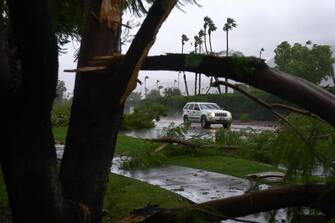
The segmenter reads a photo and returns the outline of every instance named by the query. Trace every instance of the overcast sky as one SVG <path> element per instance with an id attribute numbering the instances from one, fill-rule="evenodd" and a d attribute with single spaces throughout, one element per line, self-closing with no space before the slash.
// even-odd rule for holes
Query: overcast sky
<path id="1" fill-rule="evenodd" d="M 191 39 L 185 46 L 186 53 L 194 49 L 191 45 L 194 37 L 203 26 L 203 18 L 208 15 L 214 22 L 219 29 L 212 34 L 214 51 L 220 51 L 225 50 L 225 33 L 221 30 L 228 16 L 234 18 L 238 25 L 234 30 L 229 33 L 229 49 L 237 50 L 248 56 L 258 56 L 261 48 L 265 49 L 262 55 L 263 58 L 270 59 L 274 57 L 274 48 L 283 41 L 304 43 L 308 40 L 318 44 L 326 44 L 335 46 L 335 0 L 216 0 L 197 0 L 202 7 L 194 5 L 187 5 L 183 8 L 184 12 L 175 8 L 170 15 L 160 30 L 155 43 L 149 53 L 151 55 L 156 55 L 170 52 L 179 53 L 181 49 L 181 35 L 185 34 Z M 149 89 L 154 88 L 158 79 L 163 87 L 172 87 L 178 76 L 176 72 L 152 72 L 146 71 L 140 73 L 139 78 L 143 80 L 144 76 L 149 76 L 149 80 L 147 83 Z M 74 74 L 64 74 L 62 70 L 73 68 L 76 66 L 73 62 L 73 49 L 72 44 L 66 47 L 69 49 L 67 54 L 60 57 L 60 79 L 65 80 L 69 93 L 73 90 Z M 189 74 L 188 79 L 193 87 L 194 74 Z M 129 21 L 130 15 L 124 15 L 124 22 Z M 183 90 L 182 78 L 180 78 L 180 86 Z M 138 86 L 137 91 L 142 90 Z M 80 47 L 74 43 L 76 48 Z"/>

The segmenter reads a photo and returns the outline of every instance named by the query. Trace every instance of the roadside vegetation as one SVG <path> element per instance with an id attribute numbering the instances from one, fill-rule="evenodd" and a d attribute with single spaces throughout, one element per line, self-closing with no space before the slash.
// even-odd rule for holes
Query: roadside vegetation
<path id="1" fill-rule="evenodd" d="M 287 171 L 286 182 L 308 182 L 324 180 L 326 178 L 316 178 L 311 175 L 315 165 L 321 164 L 330 176 L 326 180 L 333 179 L 332 171 L 334 166 L 333 162 L 335 155 L 332 149 L 335 144 L 335 132 L 333 128 L 324 122 L 314 118 L 295 115 L 291 115 L 288 119 L 292 126 L 284 126 L 276 132 L 265 131 L 258 133 L 248 130 L 236 132 L 219 128 L 215 136 L 215 143 L 211 138 L 194 137 L 188 140 L 199 146 L 193 148 L 188 146 L 172 144 L 161 149 L 162 143 L 149 141 L 119 134 L 116 149 L 116 156 L 127 156 L 132 158 L 129 162 L 125 162 L 123 168 L 128 169 L 141 169 L 170 164 L 196 168 L 245 178 L 247 174 L 269 171 L 278 171 L 277 164 L 286 165 Z M 130 212 L 131 210 L 149 205 L 157 205 L 168 208 L 186 206 L 190 203 L 177 195 L 157 187 L 129 178 L 110 174 L 110 180 L 107 189 L 104 205 L 109 213 L 105 219 L 113 222 L 119 220 Z M 184 139 L 187 132 L 187 126 L 171 126 L 165 134 L 169 137 Z M 7 195 L 0 170 L 0 208 L 5 215 L 8 205 Z M 58 143 L 64 143 L 67 127 L 61 125 L 53 129 L 55 138 Z M 61 105 L 62 111 L 67 111 L 66 106 Z M 221 146 L 225 145 L 233 149 L 226 149 Z M 211 147 L 204 146 L 211 145 Z"/>

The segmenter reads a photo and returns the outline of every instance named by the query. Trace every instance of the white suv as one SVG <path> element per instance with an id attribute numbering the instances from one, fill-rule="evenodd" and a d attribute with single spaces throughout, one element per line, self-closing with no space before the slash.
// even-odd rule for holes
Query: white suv
<path id="1" fill-rule="evenodd" d="M 183 111 L 183 117 L 184 123 L 187 122 L 196 122 L 201 123 L 202 128 L 206 128 L 210 127 L 211 124 L 222 124 L 224 128 L 229 128 L 231 124 L 232 120 L 232 114 L 228 111 L 221 109 L 216 103 L 202 102 L 189 102 L 184 106 Z"/>

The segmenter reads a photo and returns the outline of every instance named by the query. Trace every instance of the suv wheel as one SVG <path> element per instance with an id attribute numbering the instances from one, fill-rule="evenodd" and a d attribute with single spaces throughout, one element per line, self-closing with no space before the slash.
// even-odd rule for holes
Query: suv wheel
<path id="1" fill-rule="evenodd" d="M 202 129 L 203 128 L 208 128 L 210 125 L 207 121 L 205 116 L 201 116 L 201 120 L 200 121 Z"/>

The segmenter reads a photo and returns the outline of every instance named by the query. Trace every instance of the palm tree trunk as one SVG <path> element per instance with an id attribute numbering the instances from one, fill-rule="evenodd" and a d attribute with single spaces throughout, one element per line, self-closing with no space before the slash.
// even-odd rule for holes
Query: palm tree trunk
<path id="1" fill-rule="evenodd" d="M 195 73 L 195 77 L 194 88 L 194 95 L 198 94 L 197 93 L 197 79 L 198 75 L 199 74 Z"/>
<path id="2" fill-rule="evenodd" d="M 189 96 L 189 94 L 187 82 L 186 75 L 184 71 L 183 72 L 183 76 L 185 87 L 186 95 Z M 184 45 L 182 42 L 182 55 L 184 52 Z"/>
<path id="3" fill-rule="evenodd" d="M 183 72 L 183 76 L 185 87 L 186 95 L 189 96 L 188 85 L 187 84 L 186 75 L 184 71 Z"/>
<path id="4" fill-rule="evenodd" d="M 209 86 L 206 92 L 206 96 L 209 92 L 211 87 L 211 85 L 213 81 L 213 77 L 211 77 L 210 80 Z"/>
<path id="5" fill-rule="evenodd" d="M 207 44 L 207 40 L 206 35 L 207 37 L 206 33 L 205 33 L 204 38 L 204 42 L 206 54 L 208 54 Z M 207 31 L 203 31 L 205 32 Z"/>
<path id="6" fill-rule="evenodd" d="M 210 52 L 213 53 L 212 46 L 211 35 L 209 35 L 209 42 L 210 48 Z"/>
<path id="7" fill-rule="evenodd" d="M 228 41 L 228 32 L 229 32 L 227 28 L 226 35 L 226 54 L 227 58 L 229 54 Z M 225 93 L 228 93 L 228 86 L 225 86 Z M 225 79 L 226 83 L 228 80 L 226 77 Z"/>
<path id="8" fill-rule="evenodd" d="M 201 92 L 201 74 L 199 74 L 198 83 L 199 81 L 198 93 L 200 96 Z"/>

